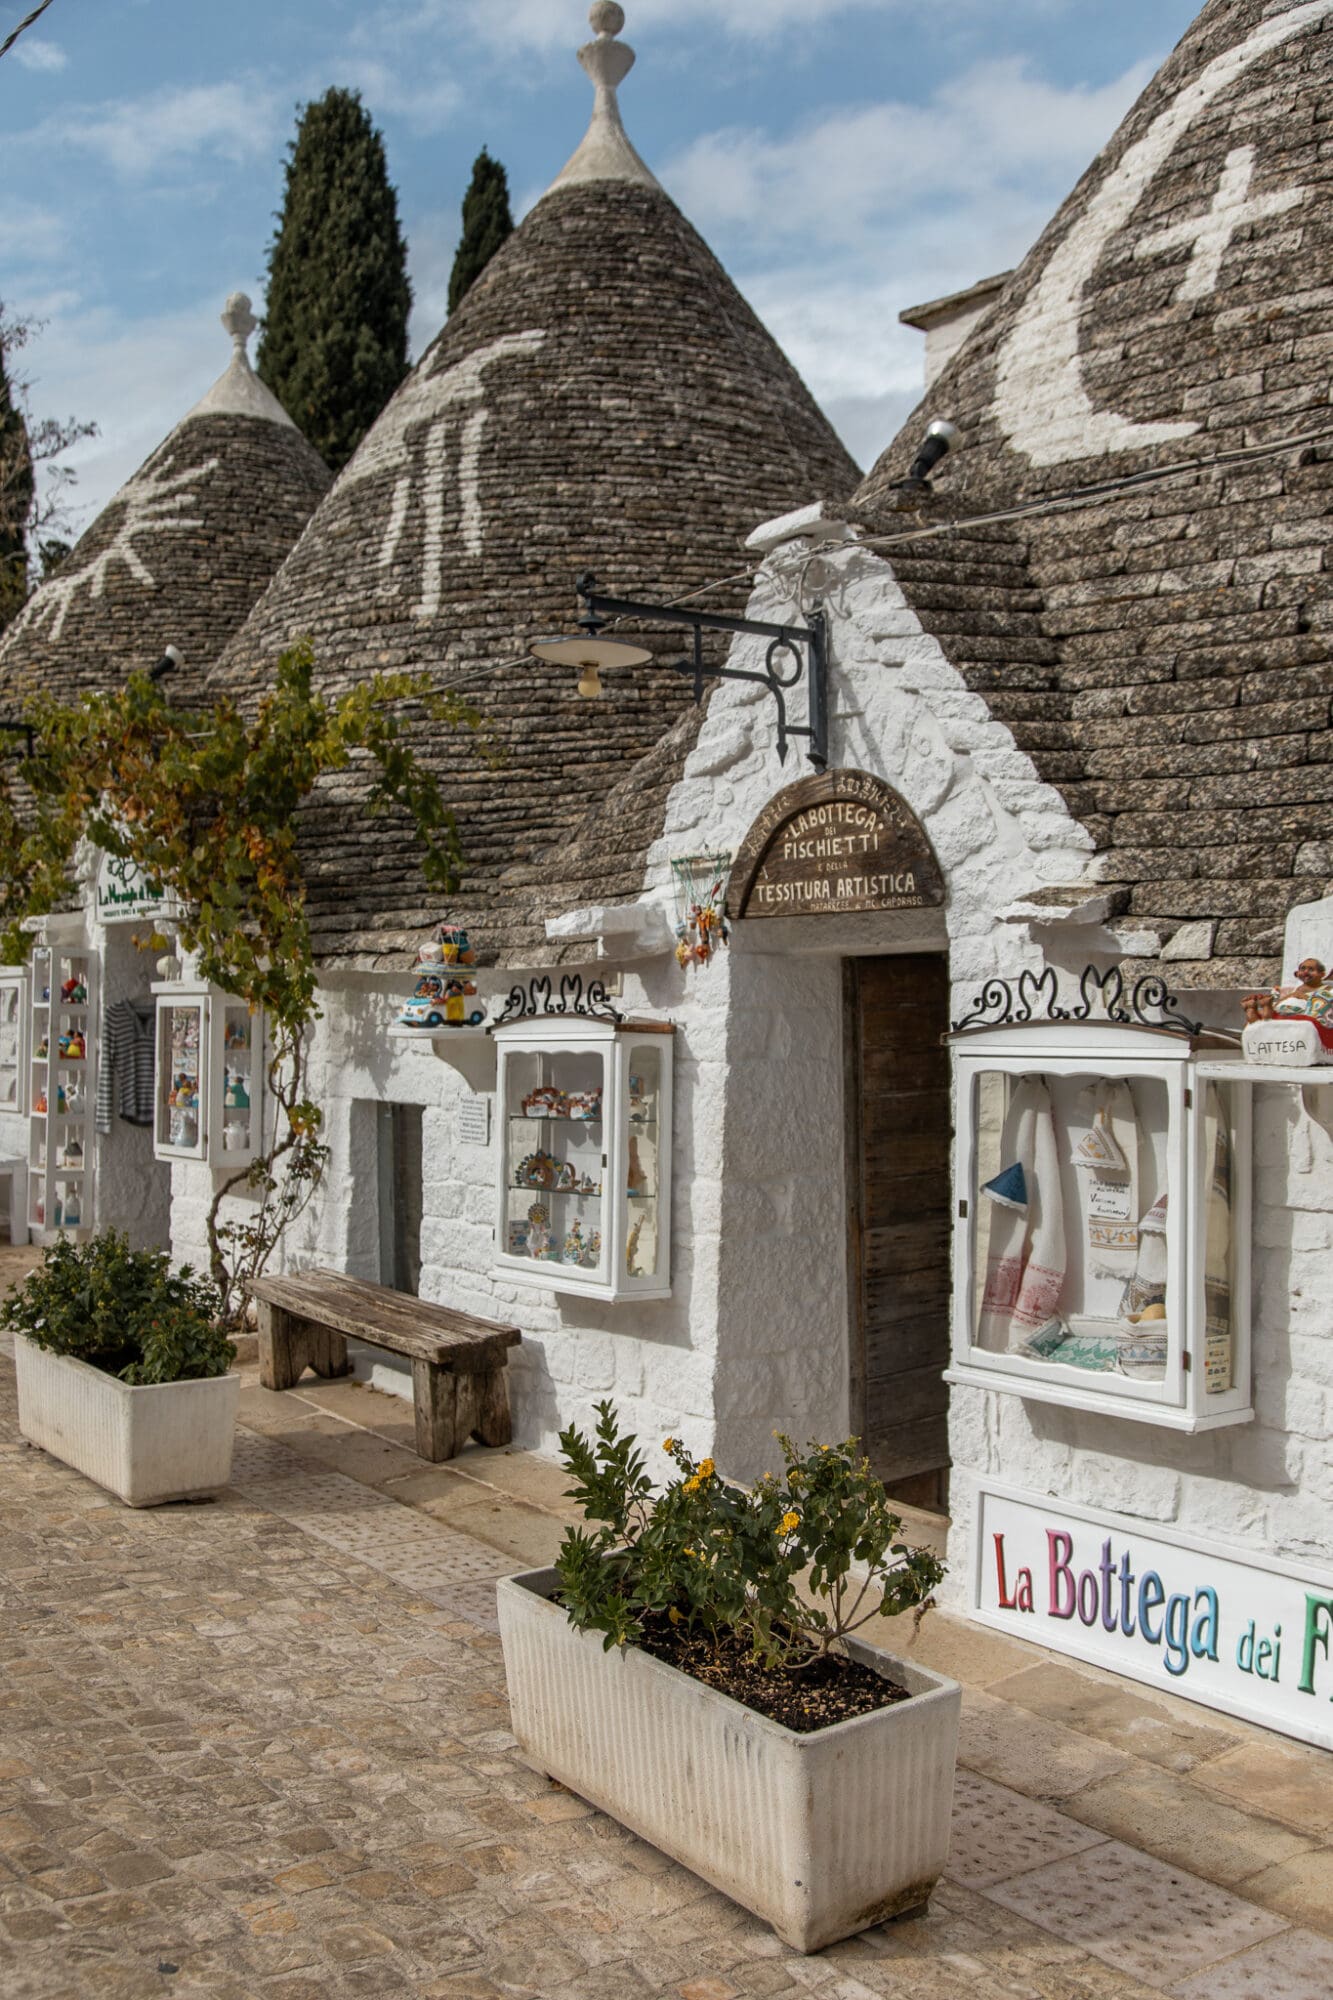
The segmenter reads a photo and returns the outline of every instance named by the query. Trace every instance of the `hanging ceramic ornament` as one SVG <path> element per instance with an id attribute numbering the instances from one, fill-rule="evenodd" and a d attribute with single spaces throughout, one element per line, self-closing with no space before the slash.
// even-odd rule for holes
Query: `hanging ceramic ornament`
<path id="1" fill-rule="evenodd" d="M 1028 1206 L 1028 1197 L 1025 1172 L 1021 1162 L 1015 1162 L 1004 1168 L 991 1180 L 983 1185 L 981 1192 L 1002 1207 L 1026 1213 Z"/>

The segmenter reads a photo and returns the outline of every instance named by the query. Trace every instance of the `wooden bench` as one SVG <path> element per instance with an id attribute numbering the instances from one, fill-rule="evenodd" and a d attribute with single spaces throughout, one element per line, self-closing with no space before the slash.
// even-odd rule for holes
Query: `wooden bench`
<path id="1" fill-rule="evenodd" d="M 521 1340 L 519 1329 L 462 1313 L 329 1270 L 311 1270 L 281 1277 L 260 1277 L 248 1287 L 257 1304 L 260 1377 L 263 1386 L 280 1391 L 295 1386 L 307 1365 L 327 1379 L 348 1373 L 347 1337 L 411 1358 L 417 1451 L 432 1463 L 450 1459 L 471 1434 L 491 1447 L 510 1443 L 512 1432 L 507 1376 L 507 1349 Z"/>

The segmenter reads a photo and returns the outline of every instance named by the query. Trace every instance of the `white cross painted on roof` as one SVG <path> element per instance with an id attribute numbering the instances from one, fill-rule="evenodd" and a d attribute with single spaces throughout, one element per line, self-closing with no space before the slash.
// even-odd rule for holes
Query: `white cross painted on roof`
<path id="1" fill-rule="evenodd" d="M 1241 146 L 1228 152 L 1216 194 L 1207 212 L 1171 225 L 1139 241 L 1135 247 L 1135 258 L 1146 258 L 1190 243 L 1193 251 L 1174 299 L 1176 303 L 1206 297 L 1216 288 L 1224 256 L 1236 232 L 1253 221 L 1283 213 L 1301 201 L 1308 190 L 1301 188 L 1281 190 L 1249 199 L 1256 153 L 1252 146 Z"/>

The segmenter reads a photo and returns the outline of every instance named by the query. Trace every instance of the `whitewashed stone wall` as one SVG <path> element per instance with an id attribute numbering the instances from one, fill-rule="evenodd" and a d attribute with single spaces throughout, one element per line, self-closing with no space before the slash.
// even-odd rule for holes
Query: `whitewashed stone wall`
<path id="1" fill-rule="evenodd" d="M 375 1103 L 421 1103 L 426 1151 L 422 1295 L 521 1324 L 525 1342 L 512 1358 L 517 1443 L 550 1452 L 562 1424 L 589 1421 L 594 1401 L 612 1396 L 627 1422 L 651 1440 L 672 1431 L 743 1477 L 773 1462 L 772 1428 L 831 1437 L 849 1425 L 840 961 L 846 954 L 948 949 L 957 1013 L 984 978 L 1044 963 L 1028 932 L 1000 914 L 1037 885 L 1075 882 L 1089 874 L 1089 838 L 920 626 L 882 559 L 852 547 L 826 561 L 834 665 L 831 764 L 864 768 L 894 785 L 923 820 L 949 881 L 944 911 L 743 923 L 714 965 L 683 972 L 670 960 L 626 972 L 623 1010 L 668 1016 L 676 1023 L 673 1297 L 662 1303 L 612 1307 L 492 1278 L 496 1134 L 489 1149 L 457 1143 L 457 1107 L 468 1087 L 442 1059 L 384 1037 L 406 981 L 344 975 L 324 988 L 311 1088 L 325 1109 L 332 1161 L 319 1201 L 283 1249 L 287 1264 L 321 1263 L 378 1275 Z M 1333 1135 L 1305 1117 L 1297 1091 L 1269 1085 L 1256 1092 L 1255 1423 L 1195 1437 L 969 1388 L 952 1392 L 952 1599 L 962 1600 L 978 1478 L 989 1474 L 1038 1495 L 1056 1495 L 1291 1556 L 1322 1555 L 1333 1482 L 1329 1448 L 1333 1382 Z M 777 762 L 770 700 L 746 685 L 722 684 L 669 807 L 664 837 L 651 856 L 643 895 L 672 911 L 671 857 L 736 846 L 768 798 L 808 767 Z M 176 1167 L 172 1233 L 178 1254 L 198 1258 L 211 1178 L 203 1168 Z M 791 554 L 785 551 L 750 603 L 754 617 L 791 617 Z M 738 641 L 732 663 L 760 667 L 758 646 Z"/>

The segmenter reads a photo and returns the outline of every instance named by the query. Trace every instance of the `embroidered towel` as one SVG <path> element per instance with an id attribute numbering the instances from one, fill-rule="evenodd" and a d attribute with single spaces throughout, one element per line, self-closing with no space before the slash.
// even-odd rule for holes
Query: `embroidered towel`
<path id="1" fill-rule="evenodd" d="M 1066 1270 L 1066 1250 L 1058 1152 L 1049 1092 L 1041 1078 L 1025 1077 L 1017 1084 L 1006 1115 L 1001 1140 L 1001 1158 L 1005 1168 L 1016 1163 L 1023 1168 L 1027 1207 L 993 1205 L 979 1329 L 981 1343 L 992 1348 L 1019 1346 L 1056 1315 Z"/>
<path id="2" fill-rule="evenodd" d="M 1229 1132 L 1217 1087 L 1209 1083 L 1205 1105 L 1204 1154 L 1210 1177 L 1205 1191 L 1206 1209 L 1204 1268 L 1205 1318 L 1205 1391 L 1217 1394 L 1233 1387 L 1233 1344 L 1230 1273 L 1231 1231 L 1231 1153 Z"/>
<path id="3" fill-rule="evenodd" d="M 1139 1243 L 1135 1272 L 1127 1282 L 1121 1303 L 1121 1312 L 1124 1317 L 1140 1313 L 1149 1305 L 1165 1303 L 1168 1264 L 1166 1238 L 1167 1194 L 1163 1192 L 1141 1218 L 1139 1224 Z"/>
<path id="4" fill-rule="evenodd" d="M 1075 1164 L 1089 1169 L 1081 1184 L 1086 1220 L 1090 1267 L 1094 1276 L 1127 1280 L 1135 1271 L 1139 1237 L 1138 1132 L 1132 1095 L 1127 1081 L 1105 1081 L 1084 1093 L 1085 1107 L 1091 1110 L 1090 1129 L 1075 1149 Z"/>

